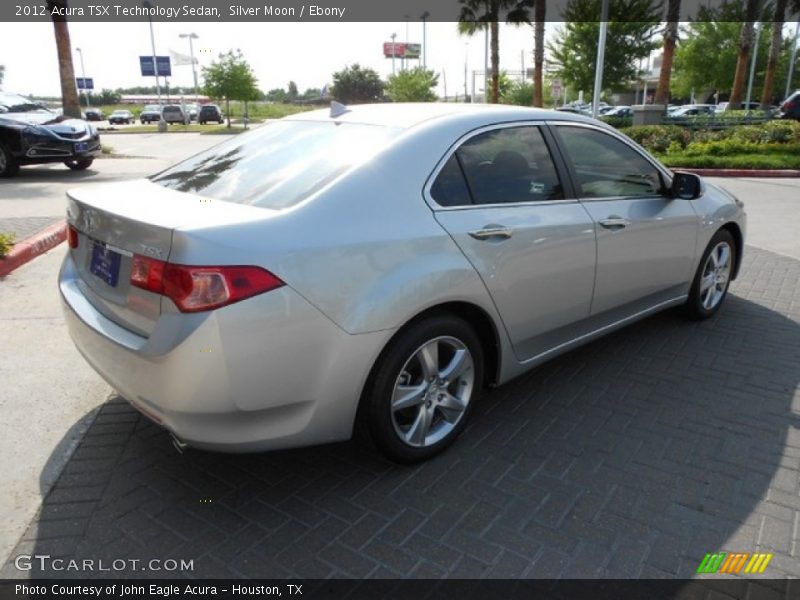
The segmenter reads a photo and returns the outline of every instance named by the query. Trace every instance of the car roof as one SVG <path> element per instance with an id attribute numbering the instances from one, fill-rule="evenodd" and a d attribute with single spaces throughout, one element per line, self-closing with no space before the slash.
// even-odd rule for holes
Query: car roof
<path id="1" fill-rule="evenodd" d="M 284 120 L 327 121 L 366 124 L 407 129 L 435 119 L 462 120 L 474 123 L 475 119 L 483 120 L 487 123 L 520 120 L 568 120 L 597 123 L 597 121 L 585 116 L 559 111 L 508 105 L 482 104 L 450 103 L 440 102 L 436 103 L 391 103 L 352 105 L 345 107 L 347 111 L 332 117 L 330 108 L 294 114 Z"/>

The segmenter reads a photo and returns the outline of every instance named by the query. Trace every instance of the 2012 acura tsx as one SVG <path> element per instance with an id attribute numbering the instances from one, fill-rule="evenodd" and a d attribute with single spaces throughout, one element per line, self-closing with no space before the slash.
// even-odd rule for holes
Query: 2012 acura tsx
<path id="1" fill-rule="evenodd" d="M 392 460 L 420 461 L 442 450 L 462 432 L 483 388 L 502 383 L 563 352 L 655 312 L 679 305 L 693 318 L 708 318 L 720 308 L 741 261 L 746 222 L 741 202 L 693 174 L 671 172 L 623 135 L 596 121 L 578 115 L 514 107 L 444 104 L 385 104 L 334 108 L 288 117 L 222 143 L 148 179 L 90 186 L 68 193 L 69 251 L 60 274 L 60 289 L 72 338 L 86 359 L 131 404 L 190 446 L 221 451 L 256 451 L 345 440 L 359 428 Z"/>

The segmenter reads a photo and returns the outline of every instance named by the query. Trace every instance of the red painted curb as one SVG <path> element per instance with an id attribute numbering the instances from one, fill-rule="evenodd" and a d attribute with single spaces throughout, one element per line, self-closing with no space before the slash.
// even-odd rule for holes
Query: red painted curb
<path id="1" fill-rule="evenodd" d="M 704 176 L 719 177 L 751 177 L 774 178 L 795 178 L 800 177 L 800 170 L 787 170 L 727 169 L 708 169 L 692 168 L 674 167 L 672 170 L 689 172 Z"/>
<path id="2" fill-rule="evenodd" d="M 15 244 L 9 254 L 5 257 L 0 259 L 0 277 L 4 277 L 17 268 L 62 243 L 66 238 L 66 222 L 65 220 L 42 229 L 31 236 Z"/>

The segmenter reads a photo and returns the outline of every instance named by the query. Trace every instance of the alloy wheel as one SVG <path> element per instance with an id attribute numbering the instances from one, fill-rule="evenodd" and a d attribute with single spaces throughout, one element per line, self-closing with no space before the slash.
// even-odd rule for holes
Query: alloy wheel
<path id="1" fill-rule="evenodd" d="M 703 307 L 709 311 L 718 305 L 726 292 L 732 269 L 732 254 L 730 245 L 724 241 L 717 244 L 710 253 L 704 266 L 703 273 L 700 283 L 700 300 Z"/>
<path id="2" fill-rule="evenodd" d="M 419 347 L 405 363 L 395 383 L 391 401 L 392 422 L 396 433 L 410 447 L 427 447 L 435 444 L 449 435 L 464 416 L 473 393 L 475 378 L 475 371 L 473 357 L 466 345 L 455 337 L 443 336 L 428 341 Z"/>

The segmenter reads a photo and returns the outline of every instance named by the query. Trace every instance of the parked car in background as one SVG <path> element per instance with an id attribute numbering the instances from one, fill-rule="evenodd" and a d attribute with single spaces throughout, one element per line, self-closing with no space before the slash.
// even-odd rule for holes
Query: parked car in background
<path id="1" fill-rule="evenodd" d="M 139 116 L 140 122 L 142 124 L 156 122 L 160 121 L 162 112 L 162 105 L 146 105 L 142 111 Z"/>
<path id="2" fill-rule="evenodd" d="M 200 107 L 198 117 L 198 124 L 204 124 L 208 122 L 216 122 L 221 124 L 225 121 L 221 110 L 219 106 L 215 104 L 206 104 Z"/>
<path id="3" fill-rule="evenodd" d="M 199 105 L 194 103 L 190 103 L 184 105 L 186 113 L 187 113 L 190 121 L 197 121 L 198 116 L 199 112 Z"/>
<path id="4" fill-rule="evenodd" d="M 709 116 L 715 114 L 715 105 L 707 104 L 692 104 L 680 106 L 672 112 L 668 112 L 668 116 L 677 118 L 684 117 L 702 116 L 704 115 Z"/>
<path id="5" fill-rule="evenodd" d="M 172 104 L 174 105 L 167 105 L 163 107 L 162 112 L 163 119 L 169 124 L 189 124 L 189 118 L 187 114 L 184 110 L 181 105 Z"/>
<path id="6" fill-rule="evenodd" d="M 84 119 L 88 121 L 102 121 L 106 118 L 102 110 L 98 108 L 87 108 L 84 113 Z"/>
<path id="7" fill-rule="evenodd" d="M 129 124 L 134 122 L 135 118 L 132 112 L 128 110 L 122 109 L 113 111 L 108 120 L 110 124 Z"/>
<path id="8" fill-rule="evenodd" d="M 174 435 L 177 444 L 228 452 L 257 451 L 334 442 L 360 432 L 394 461 L 408 462 L 426 459 L 445 449 L 463 431 L 484 387 L 505 382 L 562 353 L 658 311 L 679 305 L 695 320 L 716 315 L 741 264 L 746 218 L 740 201 L 694 174 L 673 172 L 612 127 L 593 119 L 561 112 L 497 105 L 391 103 L 342 107 L 293 115 L 235 137 L 144 180 L 98 184 L 68 191 L 69 248 L 60 273 L 59 286 L 70 334 L 84 357 L 131 404 Z"/>
<path id="9" fill-rule="evenodd" d="M 29 99 L 15 94 L 0 92 L 0 177 L 10 177 L 17 174 L 21 165 L 62 162 L 72 170 L 82 170 L 88 168 L 101 150 L 100 138 L 95 126 L 81 119 L 65 118 L 49 110 L 40 104 Z"/>
<path id="10" fill-rule="evenodd" d="M 800 90 L 797 90 L 792 94 L 783 102 L 779 108 L 778 118 L 783 119 L 789 119 L 800 120 Z"/>
<path id="11" fill-rule="evenodd" d="M 605 112 L 602 116 L 613 117 L 633 117 L 633 110 L 631 106 L 616 106 Z"/>

